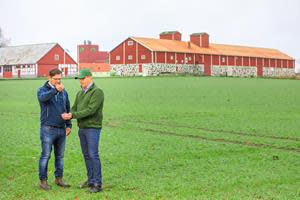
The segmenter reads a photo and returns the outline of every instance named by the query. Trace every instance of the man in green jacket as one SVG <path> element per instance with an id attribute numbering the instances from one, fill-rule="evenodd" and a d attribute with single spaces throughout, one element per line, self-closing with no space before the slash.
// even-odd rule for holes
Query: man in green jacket
<path id="1" fill-rule="evenodd" d="M 101 162 L 99 156 L 99 145 L 100 135 L 102 127 L 104 95 L 103 91 L 97 87 L 94 83 L 92 78 L 92 74 L 89 69 L 82 69 L 79 73 L 78 77 L 74 77 L 80 79 L 80 84 L 82 89 L 77 93 L 75 101 L 70 113 L 63 113 L 61 117 L 65 120 L 72 119 L 77 119 L 77 122 L 79 129 L 78 133 L 80 141 L 82 153 L 84 158 L 87 171 L 87 180 L 79 188 L 85 188 L 89 187 L 89 191 L 93 193 L 98 192 L 102 190 L 102 179 Z"/>

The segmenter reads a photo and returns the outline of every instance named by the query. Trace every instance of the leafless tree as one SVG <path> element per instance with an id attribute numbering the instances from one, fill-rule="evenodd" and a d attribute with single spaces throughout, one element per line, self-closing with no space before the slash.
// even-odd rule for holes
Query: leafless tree
<path id="1" fill-rule="evenodd" d="M 10 42 L 9 39 L 6 39 L 3 34 L 2 28 L 0 26 L 0 48 L 3 47 L 7 46 L 9 43 Z"/>

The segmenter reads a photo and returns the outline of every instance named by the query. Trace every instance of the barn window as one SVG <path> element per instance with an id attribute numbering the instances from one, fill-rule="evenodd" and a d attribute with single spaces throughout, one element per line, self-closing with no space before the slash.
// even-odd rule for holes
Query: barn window
<path id="1" fill-rule="evenodd" d="M 221 60 L 221 62 L 225 62 L 225 57 L 222 57 Z"/>
<path id="2" fill-rule="evenodd" d="M 133 45 L 133 41 L 130 40 L 127 42 L 128 46 L 132 46 Z"/>
<path id="3" fill-rule="evenodd" d="M 94 46 L 92 49 L 91 47 L 91 52 L 96 52 L 96 48 Z"/>
<path id="4" fill-rule="evenodd" d="M 59 61 L 59 56 L 60 55 L 56 54 L 54 56 L 54 61 Z"/>
<path id="5" fill-rule="evenodd" d="M 141 59 L 144 60 L 146 59 L 146 56 L 145 55 L 141 55 Z"/>
<path id="6" fill-rule="evenodd" d="M 132 55 L 128 55 L 128 60 L 132 60 L 133 59 Z"/>
<path id="7" fill-rule="evenodd" d="M 12 67 L 10 66 L 4 66 L 3 72 L 12 72 Z"/>
<path id="8" fill-rule="evenodd" d="M 191 57 L 188 57 L 188 60 L 191 61 Z"/>
<path id="9" fill-rule="evenodd" d="M 79 50 L 81 54 L 84 50 L 84 47 L 80 47 L 80 50 Z"/>
<path id="10" fill-rule="evenodd" d="M 170 56 L 170 60 L 173 60 L 173 56 Z"/>
<path id="11" fill-rule="evenodd" d="M 185 63 L 188 63 L 188 58 L 187 56 L 184 60 Z"/>
<path id="12" fill-rule="evenodd" d="M 117 62 L 118 61 L 120 60 L 120 56 L 118 54 L 116 57 Z"/>

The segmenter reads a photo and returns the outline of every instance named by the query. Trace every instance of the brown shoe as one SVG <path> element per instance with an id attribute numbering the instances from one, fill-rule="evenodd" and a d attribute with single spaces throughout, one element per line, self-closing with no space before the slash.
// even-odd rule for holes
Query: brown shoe
<path id="1" fill-rule="evenodd" d="M 52 188 L 48 185 L 47 180 L 40 180 L 40 184 L 39 185 L 41 189 L 45 190 L 49 190 Z"/>
<path id="2" fill-rule="evenodd" d="M 55 184 L 61 187 L 65 188 L 70 187 L 70 185 L 66 183 L 63 182 L 62 177 L 57 177 L 55 180 Z"/>

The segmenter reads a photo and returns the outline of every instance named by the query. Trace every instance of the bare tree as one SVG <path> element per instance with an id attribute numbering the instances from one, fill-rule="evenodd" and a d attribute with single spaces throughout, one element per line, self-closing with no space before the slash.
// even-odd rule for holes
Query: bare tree
<path id="1" fill-rule="evenodd" d="M 2 28 L 0 26 L 0 48 L 3 47 L 7 46 L 9 43 L 10 42 L 9 39 L 6 39 L 3 34 Z"/>

